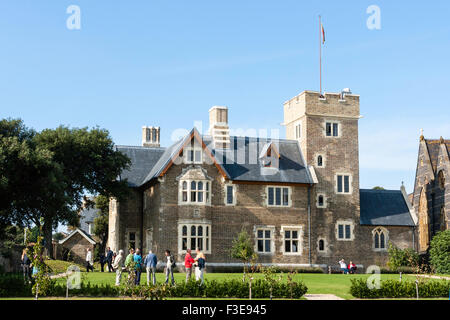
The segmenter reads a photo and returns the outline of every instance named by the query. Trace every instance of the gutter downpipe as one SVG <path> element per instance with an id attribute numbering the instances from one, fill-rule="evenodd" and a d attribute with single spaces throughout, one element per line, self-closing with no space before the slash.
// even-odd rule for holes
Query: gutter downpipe
<path id="1" fill-rule="evenodd" d="M 309 185 L 308 188 L 308 210 L 307 208 L 308 214 L 308 239 L 309 257 L 309 263 L 310 267 L 312 265 L 311 252 L 311 189 L 312 185 Z"/>

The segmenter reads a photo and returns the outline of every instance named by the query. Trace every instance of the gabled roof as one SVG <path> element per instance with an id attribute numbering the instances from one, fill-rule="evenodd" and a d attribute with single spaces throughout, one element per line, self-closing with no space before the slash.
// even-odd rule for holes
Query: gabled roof
<path id="1" fill-rule="evenodd" d="M 168 169 L 175 163 L 182 150 L 194 139 L 201 144 L 204 151 L 212 160 L 214 164 L 225 179 L 236 181 L 280 183 L 305 184 L 311 184 L 315 183 L 303 157 L 298 141 L 290 140 L 230 136 L 231 147 L 227 149 L 214 149 L 211 136 L 201 135 L 194 127 L 189 134 L 166 149 L 160 148 L 130 147 L 118 146 L 118 150 L 123 152 L 131 158 L 132 162 L 131 168 L 121 175 L 122 179 L 127 179 L 130 187 L 139 187 L 154 179 L 163 176 Z M 279 158 L 279 169 L 267 171 L 262 163 L 261 154 L 266 154 L 271 149 Z"/>
<path id="2" fill-rule="evenodd" d="M 450 157 L 450 140 L 440 139 L 424 139 L 425 142 L 427 147 L 432 167 L 433 167 L 433 170 L 435 173 L 438 165 L 438 159 L 440 152 L 440 148 L 442 143 L 445 144 L 447 151 Z"/>
<path id="3" fill-rule="evenodd" d="M 80 229 L 85 231 L 88 230 L 88 225 L 89 223 L 93 223 L 95 218 L 97 217 L 100 211 L 99 209 L 90 207 L 86 207 L 88 208 L 84 208 L 80 213 Z"/>
<path id="4" fill-rule="evenodd" d="M 387 226 L 408 226 L 413 227 L 415 225 L 405 198 L 400 190 L 386 190 L 360 189 L 360 225 Z"/>
<path id="5" fill-rule="evenodd" d="M 129 169 L 123 171 L 120 177 L 122 180 L 127 179 L 130 187 L 136 187 L 141 186 L 144 180 L 152 169 L 158 162 L 162 156 L 162 155 L 166 153 L 166 149 L 164 148 L 135 147 L 131 146 L 116 146 L 116 149 L 121 152 L 128 156 L 131 160 L 131 165 Z"/>
<path id="6" fill-rule="evenodd" d="M 95 245 L 96 243 L 96 242 L 89 234 L 82 230 L 78 228 L 75 229 L 75 230 L 70 233 L 67 237 L 59 241 L 59 244 L 63 244 L 65 242 L 73 236 L 78 233 L 80 234 L 87 240 L 92 244 Z"/>

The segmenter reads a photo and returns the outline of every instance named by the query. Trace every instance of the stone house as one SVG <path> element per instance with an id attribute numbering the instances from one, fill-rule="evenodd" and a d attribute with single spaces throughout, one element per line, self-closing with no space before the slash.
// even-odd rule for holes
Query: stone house
<path id="1" fill-rule="evenodd" d="M 417 250 L 421 253 L 425 253 L 429 249 L 430 241 L 435 234 L 440 231 L 448 230 L 450 226 L 450 175 L 450 162 L 449 158 L 450 144 L 450 140 L 441 139 L 426 139 L 422 134 L 420 139 L 414 191 L 413 196 L 413 204 L 415 212 L 419 220 L 418 227 L 418 245 Z"/>
<path id="2" fill-rule="evenodd" d="M 67 260 L 67 255 L 70 251 L 71 260 L 78 264 L 85 265 L 87 250 L 89 247 L 94 254 L 94 247 L 95 249 L 96 242 L 88 233 L 78 228 L 76 228 L 65 238 L 59 241 L 59 245 L 55 256 L 60 259 Z"/>
<path id="3" fill-rule="evenodd" d="M 165 249 L 170 249 L 181 263 L 186 249 L 199 247 L 205 252 L 209 268 L 240 265 L 229 256 L 232 242 L 243 228 L 252 235 L 259 262 L 283 267 L 334 266 L 341 259 L 352 260 L 362 268 L 372 264 L 385 264 L 387 257 L 387 245 L 389 240 L 401 248 L 414 247 L 416 217 L 404 190 L 394 191 L 359 190 L 359 159 L 358 126 L 360 115 L 359 97 L 346 90 L 340 93 L 326 93 L 322 96 L 318 92 L 306 91 L 284 103 L 284 125 L 286 129 L 286 139 L 230 136 L 227 107 L 214 107 L 209 110 L 210 127 L 208 134 L 201 134 L 195 127 L 182 139 L 166 148 L 160 147 L 160 127 L 142 127 L 142 146 L 115 146 L 132 159 L 132 166 L 118 178 L 127 180 L 132 193 L 128 200 L 118 203 L 115 198 L 110 200 L 109 234 L 108 244 L 114 251 L 136 246 L 146 252 L 151 248 L 161 260 Z"/>

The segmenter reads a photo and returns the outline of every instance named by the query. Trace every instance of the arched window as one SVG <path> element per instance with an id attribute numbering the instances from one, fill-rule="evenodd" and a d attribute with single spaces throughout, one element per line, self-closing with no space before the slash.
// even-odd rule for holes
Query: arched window
<path id="1" fill-rule="evenodd" d="M 320 239 L 319 242 L 319 251 L 325 251 L 325 241 L 322 239 Z"/>
<path id="2" fill-rule="evenodd" d="M 324 197 L 323 195 L 319 195 L 318 198 L 318 203 L 319 207 L 323 207 L 324 205 Z"/>
<path id="3" fill-rule="evenodd" d="M 317 158 L 317 165 L 318 167 L 322 167 L 323 165 L 323 158 L 320 154 Z"/>
<path id="4" fill-rule="evenodd" d="M 445 171 L 441 170 L 438 175 L 438 180 L 440 189 L 445 189 L 445 177 L 444 172 Z"/>
<path id="5" fill-rule="evenodd" d="M 375 229 L 374 229 L 372 233 L 373 233 L 373 247 L 374 249 L 379 251 L 383 251 L 387 249 L 387 233 L 388 233 L 386 229 L 380 227 Z"/>
<path id="6" fill-rule="evenodd" d="M 180 182 L 179 189 L 179 195 L 180 203 L 187 204 L 204 205 L 210 203 L 210 182 L 205 180 L 201 181 L 194 181 L 186 180 Z"/>
<path id="7" fill-rule="evenodd" d="M 423 252 L 427 250 L 429 245 L 429 226 L 428 207 L 428 203 L 427 196 L 425 188 L 422 188 L 421 194 L 420 196 L 418 213 L 419 217 L 419 252 Z"/>

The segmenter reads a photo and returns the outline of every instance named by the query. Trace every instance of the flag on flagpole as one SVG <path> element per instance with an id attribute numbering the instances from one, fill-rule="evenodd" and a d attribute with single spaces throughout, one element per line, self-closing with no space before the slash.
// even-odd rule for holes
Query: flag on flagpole
<path id="1" fill-rule="evenodd" d="M 324 24 L 321 24 L 322 32 L 322 44 L 326 43 L 325 42 L 325 31 L 323 25 Z"/>

